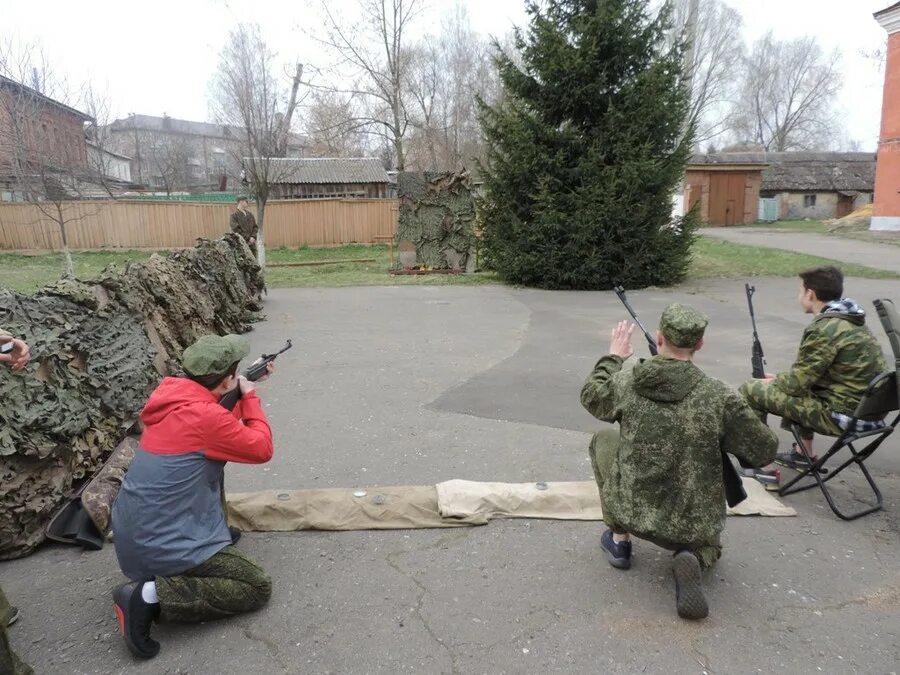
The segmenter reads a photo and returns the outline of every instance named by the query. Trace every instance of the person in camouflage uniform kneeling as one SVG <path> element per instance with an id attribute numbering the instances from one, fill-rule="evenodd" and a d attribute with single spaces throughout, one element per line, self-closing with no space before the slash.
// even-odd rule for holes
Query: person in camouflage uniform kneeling
<path id="1" fill-rule="evenodd" d="M 249 341 L 237 335 L 208 335 L 186 349 L 181 362 L 188 378 L 166 377 L 151 395 L 140 416 L 145 431 L 112 509 L 112 523 L 116 553 L 120 567 L 131 582 L 118 586 L 113 593 L 115 610 L 126 645 L 137 657 L 152 658 L 161 647 L 150 635 L 152 621 L 195 623 L 256 610 L 265 605 L 271 596 L 271 580 L 266 571 L 235 547 L 223 507 L 223 472 L 226 461 L 256 464 L 268 462 L 273 454 L 273 436 L 252 382 L 236 375 L 239 361 L 249 353 Z M 238 386 L 242 395 L 233 412 L 219 404 L 220 396 Z"/>
<path id="2" fill-rule="evenodd" d="M 803 333 L 796 360 L 788 372 L 744 383 L 739 391 L 764 421 L 768 412 L 782 417 L 782 427 L 789 430 L 792 424 L 799 425 L 804 447 L 777 454 L 776 462 L 792 468 L 808 466 L 817 459 L 812 447 L 814 432 L 834 437 L 841 435 L 849 417 L 853 414 L 870 382 L 888 368 L 879 344 L 865 325 L 865 312 L 856 302 L 843 296 L 843 274 L 837 267 L 823 266 L 800 272 L 801 285 L 798 301 L 804 312 L 816 316 Z"/>
<path id="3" fill-rule="evenodd" d="M 722 465 L 724 451 L 758 467 L 773 461 L 778 439 L 736 392 L 723 383 L 707 376 L 692 361 L 694 353 L 702 347 L 707 318 L 695 309 L 678 303 L 668 306 L 662 314 L 657 335 L 658 356 L 640 360 L 631 371 L 622 371 L 623 362 L 632 356 L 633 323 L 620 322 L 612 332 L 609 354 L 599 360 L 581 391 L 581 403 L 590 413 L 602 421 L 619 424 L 619 442 L 610 446 L 601 431 L 592 438 L 590 456 L 600 494 L 606 529 L 600 543 L 613 567 L 629 569 L 632 558 L 631 534 L 675 552 L 673 570 L 676 586 L 676 608 L 681 618 L 700 619 L 708 615 L 708 606 L 701 587 L 701 569 L 710 567 L 721 555 L 720 535 L 725 523 L 726 507 Z"/>

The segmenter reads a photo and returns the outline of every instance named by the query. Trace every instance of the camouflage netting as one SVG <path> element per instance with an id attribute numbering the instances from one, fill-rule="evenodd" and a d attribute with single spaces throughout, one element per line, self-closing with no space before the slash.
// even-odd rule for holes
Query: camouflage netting
<path id="1" fill-rule="evenodd" d="M 178 360 L 185 346 L 207 333 L 246 332 L 257 318 L 254 298 L 262 288 L 261 273 L 244 240 L 231 233 L 216 241 L 203 241 L 193 248 L 127 265 L 123 271 L 111 265 L 95 279 L 86 282 L 64 279 L 29 296 L 0 288 L 0 326 L 30 343 L 33 360 L 23 372 L 0 371 L 0 560 L 27 555 L 44 540 L 43 528 L 54 511 L 70 496 L 74 484 L 94 474 L 134 422 L 150 391 L 163 375 L 180 372 Z"/>
<path id="2" fill-rule="evenodd" d="M 397 242 L 411 241 L 416 247 L 416 264 L 435 269 L 464 269 L 474 271 L 475 237 L 474 233 L 475 207 L 468 173 L 401 173 L 398 177 L 398 194 L 400 201 L 400 209 Z"/>

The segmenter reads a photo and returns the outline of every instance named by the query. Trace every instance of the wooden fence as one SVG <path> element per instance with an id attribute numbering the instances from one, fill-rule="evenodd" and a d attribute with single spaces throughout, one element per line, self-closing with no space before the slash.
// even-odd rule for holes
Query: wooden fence
<path id="1" fill-rule="evenodd" d="M 71 249 L 166 249 L 192 246 L 197 238 L 216 238 L 229 230 L 229 217 L 235 206 L 229 204 L 111 200 L 62 202 L 68 242 Z M 397 223 L 397 199 L 305 199 L 268 202 L 265 215 L 265 239 L 267 247 L 331 246 L 352 243 L 374 243 L 376 238 L 395 235 Z M 52 211 L 54 204 L 37 205 L 0 202 L 0 250 L 60 250 L 61 238 L 58 223 L 41 211 Z"/>

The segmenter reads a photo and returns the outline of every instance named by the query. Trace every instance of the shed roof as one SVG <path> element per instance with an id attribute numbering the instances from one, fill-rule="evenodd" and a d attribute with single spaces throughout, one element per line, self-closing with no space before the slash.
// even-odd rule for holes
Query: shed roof
<path id="1" fill-rule="evenodd" d="M 275 172 L 280 179 L 276 182 L 288 184 L 348 184 L 389 183 L 390 179 L 380 160 L 376 158 L 273 158 L 276 167 Z"/>
<path id="2" fill-rule="evenodd" d="M 875 153 L 805 152 L 737 152 L 697 155 L 692 160 L 691 165 L 765 164 L 769 165 L 763 170 L 761 191 L 821 191 L 825 192 L 858 191 L 868 192 L 874 190 L 874 182 L 876 158 Z"/>

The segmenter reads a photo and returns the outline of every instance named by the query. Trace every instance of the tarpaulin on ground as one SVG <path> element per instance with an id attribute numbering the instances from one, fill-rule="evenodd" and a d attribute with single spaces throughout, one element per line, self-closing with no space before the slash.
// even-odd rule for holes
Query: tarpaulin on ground
<path id="1" fill-rule="evenodd" d="M 74 484 L 93 475 L 125 435 L 156 383 L 163 375 L 180 372 L 178 361 L 185 346 L 208 333 L 245 332 L 256 317 L 254 299 L 263 286 L 260 271 L 244 240 L 232 233 L 216 241 L 202 241 L 195 247 L 120 268 L 111 266 L 89 282 L 64 279 L 31 295 L 0 288 L 0 326 L 29 342 L 33 359 L 24 371 L 0 370 L 0 560 L 29 554 L 43 539 L 43 528 L 52 513 L 70 496 Z"/>
<path id="2" fill-rule="evenodd" d="M 602 520 L 602 511 L 596 484 L 592 481 L 533 483 L 504 483 L 451 480 L 432 486 L 401 486 L 349 489 L 271 490 L 229 494 L 227 498 L 229 523 L 246 531 L 278 531 L 323 530 L 329 531 L 438 528 L 485 524 L 494 518 L 527 518 L 573 520 Z M 753 479 L 743 482 L 749 497 L 735 509 L 728 509 L 728 515 L 795 516 L 794 509 L 783 504 Z"/>

